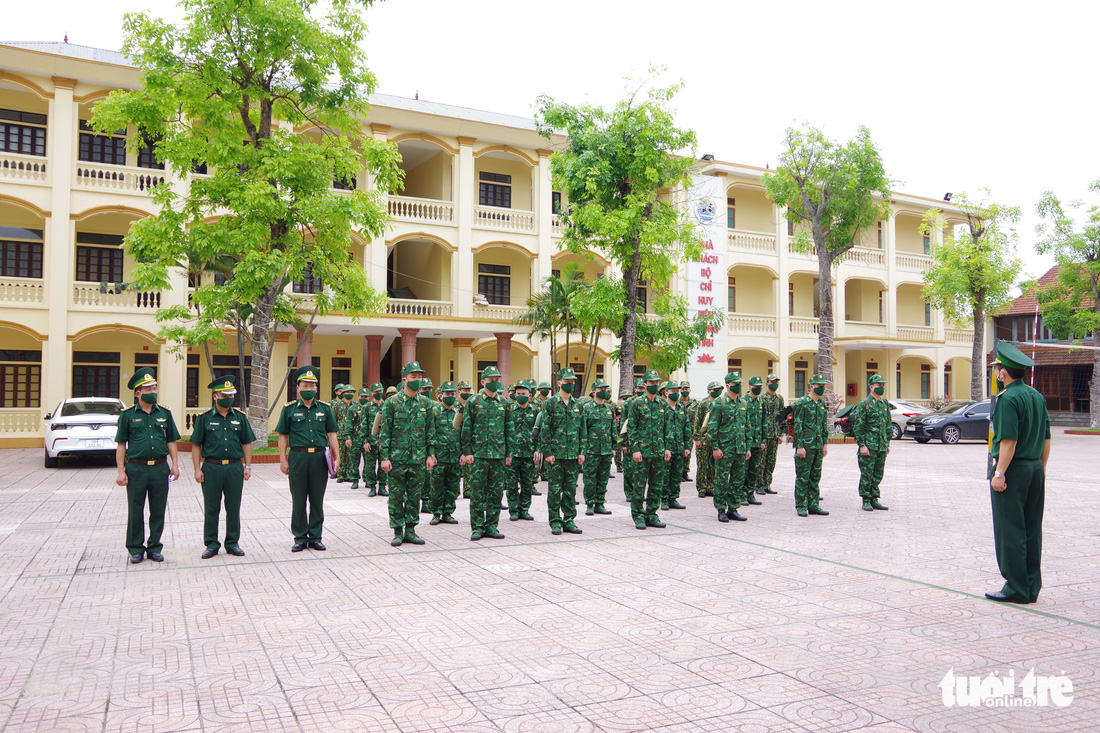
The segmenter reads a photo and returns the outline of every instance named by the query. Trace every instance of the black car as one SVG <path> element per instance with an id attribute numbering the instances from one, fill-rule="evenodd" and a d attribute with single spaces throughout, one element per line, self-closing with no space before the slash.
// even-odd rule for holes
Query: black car
<path id="1" fill-rule="evenodd" d="M 913 438 L 919 443 L 925 443 L 936 437 L 946 444 L 954 444 L 962 440 L 984 440 L 988 439 L 991 401 L 987 399 L 980 402 L 969 400 L 953 402 L 941 409 L 930 413 L 909 419 L 906 424 L 905 435 Z"/>

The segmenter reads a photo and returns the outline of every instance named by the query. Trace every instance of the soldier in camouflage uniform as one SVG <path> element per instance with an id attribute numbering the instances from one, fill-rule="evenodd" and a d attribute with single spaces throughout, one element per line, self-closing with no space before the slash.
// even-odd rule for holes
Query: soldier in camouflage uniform
<path id="1" fill-rule="evenodd" d="M 863 500 L 862 509 L 866 511 L 887 510 L 879 501 L 881 484 L 886 457 L 889 453 L 892 434 L 892 423 L 889 404 L 884 398 L 885 380 L 881 375 L 875 374 L 868 378 L 868 396 L 857 405 L 852 412 L 852 433 L 859 448 L 857 460 L 860 470 L 859 493 Z"/>
<path id="2" fill-rule="evenodd" d="M 426 398 L 431 402 L 432 400 L 433 383 L 431 379 L 425 375 L 421 382 L 421 386 L 419 391 L 420 395 Z"/>
<path id="3" fill-rule="evenodd" d="M 715 476 L 715 464 L 713 454 L 713 447 L 707 437 L 703 425 L 715 400 L 721 396 L 723 390 L 722 383 L 717 381 L 711 381 L 707 387 L 709 396 L 698 404 L 693 421 L 693 430 L 696 452 L 697 472 L 696 481 L 699 498 L 714 496 Z"/>
<path id="4" fill-rule="evenodd" d="M 686 407 L 681 405 L 679 394 L 680 385 L 674 381 L 668 381 L 663 388 L 663 396 L 667 399 L 669 408 L 667 441 L 666 445 L 670 452 L 671 456 L 666 473 L 665 485 L 661 498 L 661 510 L 666 511 L 670 509 L 685 509 L 686 507 L 678 501 L 686 463 L 689 459 L 691 448 L 691 429 Z"/>
<path id="5" fill-rule="evenodd" d="M 432 405 L 432 420 L 435 425 L 437 463 L 431 473 L 431 506 L 433 513 L 430 525 L 459 523 L 454 517 L 459 489 L 460 429 L 453 427 L 458 409 L 455 383 L 446 380 L 439 387 L 440 401 Z"/>
<path id="6" fill-rule="evenodd" d="M 628 386 L 623 386 L 620 390 L 619 400 L 614 406 L 614 410 L 616 419 L 615 432 L 613 436 L 614 458 L 614 465 L 618 474 L 623 473 L 622 451 L 618 437 L 622 422 L 623 407 L 632 394 L 632 390 Z"/>
<path id="7" fill-rule="evenodd" d="M 378 436 L 373 435 L 373 426 L 377 415 L 381 412 L 383 392 L 383 386 L 379 381 L 370 386 L 370 399 L 363 408 L 358 431 L 355 438 L 362 451 L 364 460 L 363 473 L 364 484 L 369 490 L 369 496 L 373 497 L 380 494 L 386 497 L 386 474 L 378 468 L 381 460 L 378 442 Z"/>
<path id="8" fill-rule="evenodd" d="M 725 376 L 726 391 L 711 404 L 706 421 L 705 434 L 713 449 L 712 454 L 715 460 L 715 479 L 714 504 L 718 514 L 718 521 L 722 522 L 747 520 L 738 511 L 743 488 L 746 463 L 752 453 L 747 423 L 748 411 L 745 401 L 740 398 L 742 379 L 739 374 L 732 372 Z"/>
<path id="9" fill-rule="evenodd" d="M 543 381 L 538 384 L 538 394 L 535 398 L 535 405 L 540 411 L 547 400 L 550 398 L 552 389 L 549 382 Z M 548 477 L 549 466 L 543 461 L 541 461 L 538 477 L 539 481 L 547 481 Z M 536 489 L 533 495 L 541 495 L 541 492 Z"/>
<path id="10" fill-rule="evenodd" d="M 566 367 L 558 372 L 559 393 L 547 399 L 543 404 L 536 459 L 542 458 L 549 467 L 549 482 L 547 496 L 548 515 L 552 534 L 559 535 L 564 531 L 573 534 L 581 534 L 582 530 L 575 524 L 577 478 L 585 459 L 584 453 L 586 433 L 585 415 L 573 391 L 578 381 L 572 368 Z"/>
<path id="11" fill-rule="evenodd" d="M 593 385 L 594 399 L 585 407 L 585 447 L 584 498 L 586 506 L 586 515 L 602 514 L 612 514 L 605 507 L 607 485 L 610 473 L 612 454 L 617 452 L 615 447 L 617 428 L 617 421 L 613 404 L 609 401 L 611 395 L 608 384 L 602 378 L 598 378 Z"/>
<path id="12" fill-rule="evenodd" d="M 762 423 L 764 443 L 764 455 L 760 464 L 760 474 L 757 486 L 756 493 L 761 495 L 778 493 L 771 487 L 778 447 L 784 440 L 786 431 L 780 427 L 778 423 L 779 415 L 784 411 L 785 403 L 783 396 L 778 393 L 779 377 L 773 373 L 767 376 L 767 386 L 768 390 L 762 397 L 763 406 Z"/>
<path id="13" fill-rule="evenodd" d="M 747 419 L 748 441 L 752 455 L 746 463 L 746 470 L 743 489 L 740 499 L 742 505 L 759 505 L 763 503 L 754 496 L 759 483 L 759 475 L 765 451 L 763 432 L 763 403 L 761 397 L 763 379 L 758 376 L 749 378 L 749 394 L 743 398 L 747 409 Z"/>
<path id="14" fill-rule="evenodd" d="M 457 409 L 463 412 L 466 402 L 472 394 L 472 389 L 469 380 L 462 380 L 457 383 L 458 393 Z M 469 497 L 470 472 L 471 464 L 463 463 L 460 462 L 460 475 L 462 483 L 461 497 L 465 499 Z"/>
<path id="15" fill-rule="evenodd" d="M 517 383 L 515 391 L 515 403 L 512 408 L 515 431 L 515 441 L 512 458 L 512 479 L 509 483 L 508 494 L 509 521 L 526 520 L 533 520 L 530 510 L 537 470 L 534 459 L 535 447 L 532 435 L 539 409 L 531 401 L 531 396 L 536 387 L 533 379 L 524 379 Z"/>
<path id="16" fill-rule="evenodd" d="M 688 424 L 691 431 L 691 440 L 689 443 L 689 454 L 690 448 L 694 443 L 694 431 L 695 417 L 698 407 L 699 401 L 691 397 L 690 390 L 691 386 L 689 382 L 685 380 L 680 383 L 680 405 L 685 409 L 688 419 Z M 692 480 L 689 475 L 690 459 L 690 455 L 684 462 L 684 467 L 682 481 L 687 482 Z"/>
<path id="17" fill-rule="evenodd" d="M 396 547 L 405 542 L 421 545 L 425 542 L 414 532 L 419 520 L 421 493 L 426 487 L 428 473 L 435 465 L 435 424 L 432 419 L 430 401 L 419 394 L 419 383 L 425 372 L 417 361 L 406 363 L 402 370 L 404 390 L 383 403 L 379 446 L 382 470 L 389 475 L 389 523 L 395 534 L 390 544 Z"/>
<path id="18" fill-rule="evenodd" d="M 483 389 L 468 399 L 464 408 L 461 429 L 462 461 L 472 464 L 470 501 L 471 541 L 477 541 L 484 537 L 503 540 L 504 536 L 498 529 L 502 497 L 512 478 L 511 466 L 515 437 L 512 411 L 502 393 L 499 369 L 490 365 L 483 371 L 481 381 Z"/>
<path id="19" fill-rule="evenodd" d="M 339 433 L 339 428 L 342 424 L 348 408 L 350 404 L 350 400 L 346 402 L 343 398 L 344 392 L 348 386 L 341 382 L 334 387 L 333 401 L 329 404 L 334 414 Z M 346 466 L 345 462 L 346 456 L 346 451 L 343 446 L 343 442 L 338 438 L 339 455 L 341 467 L 337 474 L 336 479 L 337 483 L 344 483 L 345 479 Z"/>
<path id="20" fill-rule="evenodd" d="M 634 484 L 635 466 L 629 448 L 629 436 L 632 425 L 627 419 L 629 405 L 634 401 L 641 398 L 645 392 L 645 383 L 641 377 L 635 378 L 633 394 L 623 402 L 622 414 L 623 418 L 620 423 L 620 430 L 617 444 L 624 455 L 624 494 L 627 501 L 632 503 L 634 492 Z"/>
<path id="21" fill-rule="evenodd" d="M 352 482 L 351 489 L 359 489 L 360 468 L 363 454 L 362 444 L 358 439 L 361 429 L 362 420 L 367 411 L 367 405 L 370 393 L 368 387 L 362 387 L 358 393 L 358 400 L 350 405 L 338 432 L 338 440 L 346 446 L 349 462 L 346 477 Z"/>
<path id="22" fill-rule="evenodd" d="M 659 398 L 660 375 L 653 369 L 646 371 L 643 377 L 645 396 L 634 398 L 624 412 L 629 423 L 628 434 L 628 448 L 633 466 L 631 471 L 633 482 L 631 502 L 632 517 L 638 530 L 649 527 L 664 528 L 665 524 L 659 520 L 657 512 L 659 508 L 671 454 L 667 446 L 668 437 L 670 433 L 670 410 L 667 401 Z"/>
<path id="23" fill-rule="evenodd" d="M 809 514 L 826 515 L 830 512 L 820 508 L 820 483 L 822 459 L 828 452 L 827 410 L 822 397 L 825 391 L 825 377 L 816 373 L 810 378 L 811 393 L 792 404 L 793 424 L 793 442 L 796 449 L 795 464 L 796 471 L 795 504 L 798 516 L 805 517 Z"/>

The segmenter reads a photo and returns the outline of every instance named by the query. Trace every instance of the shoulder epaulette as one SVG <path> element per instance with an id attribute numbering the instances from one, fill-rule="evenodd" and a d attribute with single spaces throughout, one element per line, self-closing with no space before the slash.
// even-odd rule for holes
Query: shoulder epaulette
<path id="1" fill-rule="evenodd" d="M 291 400 L 285 403 L 284 408 L 292 405 L 296 403 L 297 403 L 298 400 L 294 399 L 296 400 Z"/>

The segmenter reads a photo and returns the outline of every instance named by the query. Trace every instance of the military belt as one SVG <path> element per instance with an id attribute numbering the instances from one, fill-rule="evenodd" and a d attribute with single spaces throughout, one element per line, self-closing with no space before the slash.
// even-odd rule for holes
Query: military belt
<path id="1" fill-rule="evenodd" d="M 223 465 L 228 465 L 232 463 L 237 463 L 241 461 L 241 458 L 221 459 L 215 459 L 203 458 L 203 463 L 209 463 Z"/>
<path id="2" fill-rule="evenodd" d="M 290 450 L 292 451 L 312 453 L 323 451 L 325 449 L 322 447 L 291 447 Z"/>
<path id="3" fill-rule="evenodd" d="M 143 465 L 151 466 L 156 465 L 165 461 L 166 461 L 166 455 L 156 459 L 151 460 L 141 459 L 127 459 L 127 462 L 132 463 L 145 464 Z"/>

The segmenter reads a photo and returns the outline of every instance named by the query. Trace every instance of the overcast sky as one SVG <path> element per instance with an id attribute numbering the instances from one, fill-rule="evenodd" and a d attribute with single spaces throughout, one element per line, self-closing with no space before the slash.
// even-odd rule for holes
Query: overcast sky
<path id="1" fill-rule="evenodd" d="M 782 2 L 653 2 L 649 0 L 557 0 L 551 3 L 491 0 L 391 0 L 368 10 L 367 53 L 381 92 L 527 116 L 541 93 L 572 103 L 611 105 L 623 95 L 628 75 L 643 75 L 651 64 L 668 66 L 668 79 L 687 83 L 676 103 L 681 124 L 698 132 L 699 151 L 730 162 L 775 166 L 786 126 L 809 120 L 834 138 L 848 139 L 860 124 L 868 125 L 897 190 L 940 199 L 946 193 L 990 188 L 995 200 L 1023 208 L 1019 248 L 1027 275 L 1039 276 L 1052 262 L 1033 253 L 1035 204 L 1043 190 L 1052 189 L 1067 199 L 1086 197 L 1088 182 L 1100 176 L 1095 93 L 1095 33 L 1100 24 L 1100 3 L 1051 0 L 1041 3 L 971 1 L 903 3 L 786 0 Z M 68 0 L 40 0 L 32 3 L 9 3 L 0 34 L 4 40 L 60 40 L 67 32 L 72 43 L 118 49 L 124 12 L 142 10 L 173 20 L 181 15 L 169 0 L 104 3 Z"/>

